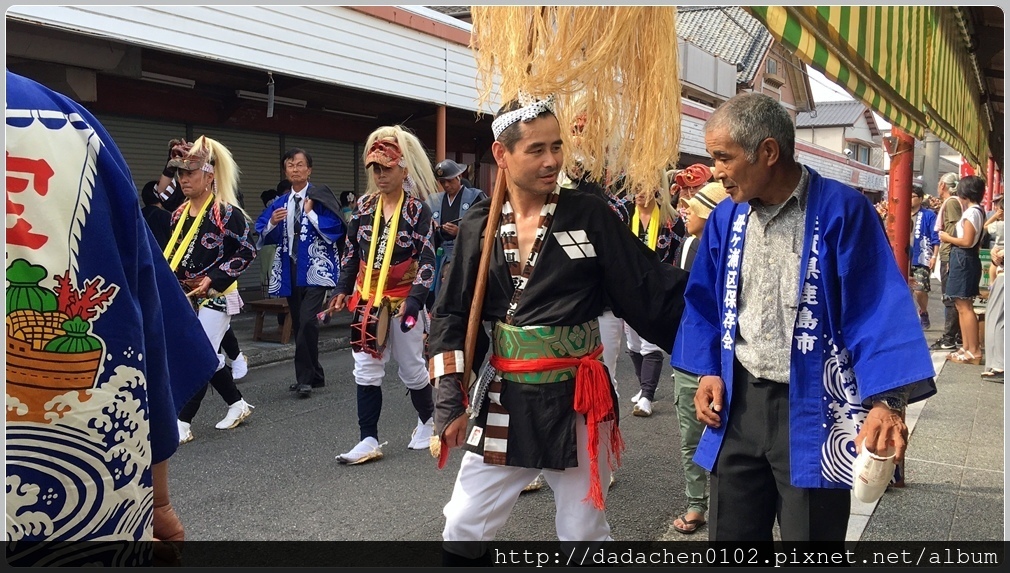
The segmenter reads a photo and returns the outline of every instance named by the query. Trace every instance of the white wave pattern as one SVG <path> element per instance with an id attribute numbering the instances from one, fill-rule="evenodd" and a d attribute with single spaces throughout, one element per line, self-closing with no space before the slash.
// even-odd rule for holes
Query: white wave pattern
<path id="1" fill-rule="evenodd" d="M 286 251 L 282 253 L 281 249 L 278 247 L 271 265 L 270 274 L 268 280 L 268 292 L 273 294 L 280 292 L 282 277 L 282 265 L 285 261 L 281 259 L 287 259 L 287 255 Z"/>
<path id="2" fill-rule="evenodd" d="M 868 412 L 862 405 L 859 398 L 855 374 L 852 369 L 851 356 L 847 349 L 841 348 L 832 340 L 828 340 L 831 355 L 825 363 L 822 379 L 825 395 L 828 396 L 829 428 L 828 437 L 822 445 L 821 465 L 822 477 L 828 481 L 851 486 L 853 477 L 853 465 L 856 457 L 855 446 L 855 438 Z"/>
<path id="3" fill-rule="evenodd" d="M 325 241 L 321 238 L 317 236 L 315 240 L 308 245 L 308 255 L 310 263 L 307 273 L 307 284 L 317 286 L 334 287 L 334 263 L 330 260 L 329 249 Z"/>
<path id="4" fill-rule="evenodd" d="M 143 373 L 132 367 L 120 365 L 105 383 L 90 391 L 90 399 L 82 402 L 76 394 L 58 398 L 68 411 L 49 423 L 7 422 L 7 540 L 80 540 L 127 541 L 150 539 L 153 533 L 153 500 L 150 473 L 152 464 L 149 425 L 141 400 L 136 397 L 146 383 Z M 9 544 L 8 557 L 19 551 Z M 28 545 L 22 553 L 28 553 L 39 547 Z M 18 555 L 19 559 L 31 559 L 31 555 Z"/>

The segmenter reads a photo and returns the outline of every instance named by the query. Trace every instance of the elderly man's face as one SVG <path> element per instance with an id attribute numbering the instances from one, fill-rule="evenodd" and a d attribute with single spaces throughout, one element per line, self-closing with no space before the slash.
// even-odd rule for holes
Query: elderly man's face
<path id="1" fill-rule="evenodd" d="M 706 149 L 714 161 L 715 178 L 723 183 L 731 199 L 738 204 L 758 199 L 770 188 L 771 169 L 760 151 L 756 162 L 752 163 L 747 159 L 745 150 L 731 138 L 726 128 L 716 128 L 705 132 Z"/>
<path id="2" fill-rule="evenodd" d="M 460 175 L 450 179 L 439 179 L 438 181 L 443 190 L 451 197 L 455 196 L 460 190 L 462 186 L 461 181 L 461 175 Z"/>

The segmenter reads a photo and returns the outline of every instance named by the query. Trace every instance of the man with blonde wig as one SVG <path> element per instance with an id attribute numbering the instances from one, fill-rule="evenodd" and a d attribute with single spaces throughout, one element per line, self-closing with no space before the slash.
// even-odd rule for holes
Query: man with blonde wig
<path id="1" fill-rule="evenodd" d="M 417 137 L 400 126 L 387 126 L 375 130 L 366 141 L 364 163 L 371 175 L 366 194 L 359 200 L 348 224 L 340 276 L 328 311 L 333 312 L 348 308 L 354 315 L 351 326 L 360 442 L 350 450 L 337 456 L 339 463 L 353 465 L 383 458 L 378 436 L 378 424 L 382 403 L 381 385 L 386 364 L 391 356 L 397 361 L 399 377 L 408 390 L 418 417 L 407 447 L 414 450 L 428 450 L 433 421 L 432 389 L 429 385 L 424 356 L 423 305 L 435 278 L 435 256 L 432 240 L 433 228 L 431 211 L 424 199 L 439 189 L 423 147 Z"/>

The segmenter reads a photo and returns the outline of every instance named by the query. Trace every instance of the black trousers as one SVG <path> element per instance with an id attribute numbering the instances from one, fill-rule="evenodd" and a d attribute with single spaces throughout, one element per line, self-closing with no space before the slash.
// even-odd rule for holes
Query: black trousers
<path id="1" fill-rule="evenodd" d="M 778 520 L 782 541 L 844 541 L 850 512 L 850 489 L 813 489 L 799 488 L 790 484 L 789 419 L 789 385 L 753 377 L 736 361 L 734 373 L 733 399 L 722 447 L 711 480 L 711 498 L 709 528 L 711 541 L 758 541 L 771 542 L 774 522 Z"/>
<path id="2" fill-rule="evenodd" d="M 178 419 L 183 422 L 191 423 L 197 413 L 204 398 L 208 390 L 208 386 L 212 386 L 229 406 L 242 399 L 242 395 L 236 386 L 229 367 L 223 367 L 215 372 L 208 384 L 205 384 L 181 410 L 179 414 Z"/>
<path id="3" fill-rule="evenodd" d="M 316 315 L 321 311 L 327 288 L 315 286 L 299 287 L 294 285 L 297 281 L 297 271 L 295 261 L 291 259 L 292 294 L 287 297 L 295 340 L 295 377 L 298 384 L 319 385 L 324 383 L 324 373 L 318 358 L 319 329 Z"/>

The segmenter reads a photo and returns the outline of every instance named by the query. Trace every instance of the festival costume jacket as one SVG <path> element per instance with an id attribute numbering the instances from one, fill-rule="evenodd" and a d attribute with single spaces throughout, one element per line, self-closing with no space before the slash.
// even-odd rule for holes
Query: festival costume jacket
<path id="1" fill-rule="evenodd" d="M 341 210 L 338 200 L 326 185 L 315 185 L 310 182 L 305 193 L 306 197 L 313 200 L 314 224 L 308 212 L 303 211 L 296 253 L 298 274 L 294 286 L 335 288 L 339 269 L 339 246 L 345 235 L 345 226 L 340 214 Z M 280 208 L 286 208 L 290 197 L 289 191 L 272 201 L 258 218 L 255 227 L 260 237 L 259 245 L 277 245 L 272 261 L 267 292 L 274 297 L 286 297 L 292 295 L 292 285 L 288 223 L 286 218 L 265 234 L 274 211 Z"/>
<path id="2" fill-rule="evenodd" d="M 562 188 L 552 221 L 513 318 L 512 326 L 577 326 L 596 320 L 608 305 L 618 317 L 623 318 L 647 339 L 667 350 L 671 349 L 683 307 L 684 272 L 664 264 L 626 228 L 602 198 L 588 193 Z M 431 379 L 437 380 L 435 428 L 440 435 L 446 425 L 463 413 L 464 399 L 460 376 L 463 370 L 463 348 L 490 202 L 480 202 L 462 219 L 454 259 L 435 304 L 429 341 Z M 574 410 L 575 380 L 538 384 L 514 383 L 502 380 L 501 405 L 510 412 L 506 465 L 558 469 L 577 466 L 575 426 L 578 415 Z M 482 321 L 504 321 L 515 287 L 500 239 L 495 241 L 482 311 Z M 488 413 L 487 397 L 475 424 L 483 429 Z M 483 450 L 483 440 L 466 448 L 480 454 Z"/>
<path id="3" fill-rule="evenodd" d="M 615 215 L 617 215 L 625 225 L 629 225 L 630 217 L 626 201 L 615 196 L 610 189 L 605 187 L 585 174 L 577 180 L 573 180 L 563 173 L 559 178 L 559 183 L 562 187 L 570 189 L 575 189 L 592 194 L 594 194 L 605 200 Z"/>
<path id="4" fill-rule="evenodd" d="M 442 223 L 442 214 L 441 210 L 446 193 L 443 191 L 429 196 L 426 202 L 432 214 L 432 219 L 436 229 L 433 235 L 435 248 L 442 247 L 445 261 L 449 260 L 454 248 L 455 239 L 442 236 L 439 227 Z M 468 210 L 478 202 L 488 197 L 482 190 L 463 186 L 457 194 L 456 201 L 460 201 L 459 206 L 459 217 L 462 218 Z"/>
<path id="5" fill-rule="evenodd" d="M 435 254 L 432 241 L 434 229 L 429 208 L 422 200 L 405 194 L 391 257 L 389 273 L 384 291 L 395 303 L 406 297 L 414 298 L 418 304 L 418 308 L 422 308 L 434 281 L 435 267 Z M 339 279 L 335 290 L 336 294 L 355 295 L 347 305 L 352 310 L 363 285 L 373 233 L 373 227 L 376 217 L 385 223 L 381 213 L 375 212 L 380 194 L 366 194 L 359 199 L 348 225 Z M 376 292 L 380 271 L 376 267 L 372 274 L 372 284 L 369 291 L 372 296 Z M 377 247 L 376 259 L 382 260 Z"/>
<path id="6" fill-rule="evenodd" d="M 851 488 L 855 455 L 854 439 L 870 407 L 869 398 L 887 390 L 909 386 L 911 403 L 936 393 L 933 364 L 908 290 L 906 278 L 899 272 L 875 210 L 856 190 L 810 171 L 796 321 L 793 329 L 789 388 L 791 484 L 804 488 Z M 721 376 L 725 384 L 725 399 L 719 428 L 706 427 L 693 460 L 704 468 L 717 471 L 716 463 L 733 403 L 733 379 L 738 285 L 747 278 L 739 275 L 750 205 L 724 201 L 711 213 L 691 270 L 686 295 L 686 308 L 680 328 L 691 336 L 678 337 L 671 359 L 671 366 L 694 374 Z"/>
<path id="7" fill-rule="evenodd" d="M 911 265 L 928 267 L 934 247 L 940 244 L 938 233 L 935 229 L 936 215 L 932 210 L 920 208 L 912 220 Z"/>
<path id="8" fill-rule="evenodd" d="M 665 223 L 660 223 L 655 251 L 662 262 L 670 264 L 674 264 L 674 255 L 683 240 L 684 227 L 678 215 Z M 633 197 L 625 199 L 628 216 L 627 222 L 630 227 L 633 223 L 634 215 L 638 208 Z M 641 237 L 640 229 L 630 228 L 637 237 Z M 647 224 L 643 232 L 647 234 Z"/>
<path id="9" fill-rule="evenodd" d="M 228 204 L 212 204 L 208 208 L 200 224 L 200 228 L 190 244 L 176 271 L 176 275 L 181 281 L 189 279 L 211 277 L 211 289 L 223 293 L 233 284 L 252 262 L 256 255 L 256 250 L 249 239 L 249 225 L 241 211 Z M 189 227 L 194 221 L 194 217 L 188 217 L 184 223 L 180 223 L 185 213 L 191 206 L 188 200 L 177 209 L 172 218 L 173 232 L 178 224 L 186 224 L 179 237 L 179 242 L 188 233 Z M 213 195 L 207 199 L 213 202 Z"/>
<path id="10" fill-rule="evenodd" d="M 92 541 L 149 541 L 152 537 L 152 465 L 167 460 L 178 448 L 177 413 L 217 370 L 218 358 L 142 216 L 130 170 L 109 134 L 84 107 L 64 96 L 8 71 L 6 75 L 6 133 L 8 214 L 6 241 L 8 281 L 26 272 L 36 284 L 7 287 L 6 422 L 7 562 L 19 566 L 62 564 L 123 567 L 149 564 L 149 549 L 138 543 L 115 544 L 110 550 L 80 551 Z M 41 353 L 16 342 L 25 338 L 11 327 L 17 313 L 51 316 L 70 328 Z M 41 382 L 73 376 L 92 385 L 79 391 Z M 35 541 L 72 540 L 82 543 L 49 546 L 44 552 Z"/>

